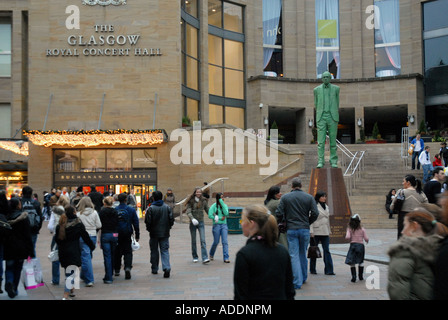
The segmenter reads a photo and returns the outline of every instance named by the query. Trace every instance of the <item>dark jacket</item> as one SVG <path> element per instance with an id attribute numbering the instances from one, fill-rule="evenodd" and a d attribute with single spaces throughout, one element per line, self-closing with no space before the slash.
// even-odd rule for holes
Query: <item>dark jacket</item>
<path id="1" fill-rule="evenodd" d="M 170 230 L 174 223 L 174 219 L 172 211 L 170 207 L 161 200 L 152 203 L 146 212 L 145 219 L 146 228 L 149 233 L 151 238 L 165 238 L 170 236 Z"/>
<path id="2" fill-rule="evenodd" d="M 447 273 L 448 267 L 448 237 L 445 237 L 441 244 L 437 257 L 435 264 L 434 273 L 434 299 L 439 300 L 448 300 L 448 271 Z"/>
<path id="3" fill-rule="evenodd" d="M 307 193 L 299 189 L 295 189 L 290 192 L 282 196 L 276 211 L 276 216 L 278 221 L 281 221 L 282 215 L 285 215 L 287 222 L 287 230 L 305 229 L 309 229 L 310 225 L 316 220 L 319 214 L 314 197 Z"/>
<path id="4" fill-rule="evenodd" d="M 102 207 L 99 213 L 100 220 L 102 225 L 101 230 L 102 233 L 118 233 L 118 214 L 115 208 L 111 207 Z"/>
<path id="5" fill-rule="evenodd" d="M 239 250 L 236 256 L 234 276 L 234 300 L 293 300 L 295 293 L 293 286 L 293 276 L 290 256 L 286 248 L 280 244 L 276 247 L 268 247 L 263 240 L 251 239 L 248 240 L 245 246 Z"/>
<path id="6" fill-rule="evenodd" d="M 59 259 L 60 263 L 63 268 L 67 268 L 68 266 L 73 265 L 80 267 L 82 265 L 81 258 L 81 254 L 80 237 L 89 246 L 92 251 L 95 249 L 95 245 L 90 238 L 82 222 L 77 218 L 75 219 L 71 219 L 67 221 L 66 230 L 66 236 L 64 240 L 59 239 L 60 225 L 56 227 L 55 239 L 58 246 Z"/>
<path id="7" fill-rule="evenodd" d="M 427 198 L 429 203 L 437 204 L 437 195 L 441 193 L 442 186 L 441 183 L 435 180 L 431 180 L 426 183 L 425 183 L 423 191 L 425 194 Z"/>
<path id="8" fill-rule="evenodd" d="M 135 239 L 139 240 L 140 236 L 139 225 L 139 219 L 137 215 L 136 210 L 130 206 L 129 206 L 124 203 L 119 203 L 121 204 L 116 207 L 117 212 L 124 211 L 126 212 L 126 217 L 124 217 L 127 223 L 126 229 L 125 231 L 120 233 L 120 230 L 122 222 L 120 222 L 120 218 L 119 219 L 119 234 L 121 235 L 128 236 L 130 237 L 134 232 L 135 234 Z M 120 217 L 120 213 L 119 216 Z"/>
<path id="9" fill-rule="evenodd" d="M 103 201 L 104 197 L 103 196 L 100 192 L 96 191 L 92 191 L 94 192 L 90 192 L 88 195 L 91 199 L 95 207 L 95 209 L 98 213 L 100 211 L 102 206 L 103 206 Z"/>
<path id="10" fill-rule="evenodd" d="M 34 252 L 29 221 L 28 220 L 28 213 L 20 211 L 15 211 L 7 216 L 8 221 L 12 228 L 12 234 L 5 239 L 4 246 L 4 253 L 3 260 L 19 260 L 26 259 L 29 257 L 34 257 Z"/>

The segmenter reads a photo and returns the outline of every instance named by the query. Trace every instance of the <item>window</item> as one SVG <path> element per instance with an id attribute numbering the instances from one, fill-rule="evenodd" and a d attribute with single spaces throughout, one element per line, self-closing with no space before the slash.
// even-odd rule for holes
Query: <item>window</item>
<path id="1" fill-rule="evenodd" d="M 425 89 L 426 96 L 436 96 L 443 97 L 443 103 L 447 103 L 446 95 L 448 94 L 448 83 L 446 80 L 448 77 L 448 22 L 446 18 L 446 13 L 448 9 L 448 0 L 441 0 L 423 3 L 423 15 L 424 19 L 423 23 L 424 55 Z"/>
<path id="2" fill-rule="evenodd" d="M 8 18 L 0 17 L 0 77 L 11 77 L 11 20 Z"/>
<path id="3" fill-rule="evenodd" d="M 282 49 L 282 34 L 281 30 L 282 20 L 282 0 L 263 0 L 263 34 L 264 74 L 270 76 L 283 76 Z"/>
<path id="4" fill-rule="evenodd" d="M 317 77 L 321 79 L 323 72 L 328 71 L 331 73 L 333 78 L 340 79 L 340 73 L 339 30 L 339 4 L 338 0 L 316 0 L 315 7 L 316 39 L 316 63 Z"/>
<path id="5" fill-rule="evenodd" d="M 192 16 L 197 18 L 198 16 L 198 5 L 197 0 L 181 0 L 181 7 L 184 11 Z"/>
<path id="6" fill-rule="evenodd" d="M 9 104 L 0 104 L 0 138 L 11 138 L 11 105 Z"/>
<path id="7" fill-rule="evenodd" d="M 373 3 L 376 5 L 375 17 L 378 21 L 375 31 L 375 61 L 376 69 L 376 77 L 400 75 L 401 71 L 400 44 L 399 0 L 378 0 Z"/>
<path id="8" fill-rule="evenodd" d="M 214 124 L 227 123 L 244 127 L 245 95 L 244 49 L 244 38 L 243 7 L 230 3 L 218 0 L 208 0 L 209 33 L 208 38 L 208 58 L 209 64 L 208 68 L 209 86 L 209 123 Z M 239 112 L 232 112 L 232 109 L 226 110 L 234 107 L 239 108 Z"/>

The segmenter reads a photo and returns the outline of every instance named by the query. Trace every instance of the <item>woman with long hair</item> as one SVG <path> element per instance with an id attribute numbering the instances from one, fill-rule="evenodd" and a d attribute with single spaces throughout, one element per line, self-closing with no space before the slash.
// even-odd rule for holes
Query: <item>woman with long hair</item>
<path id="1" fill-rule="evenodd" d="M 81 258 L 81 248 L 80 239 L 82 239 L 86 245 L 88 245 L 91 251 L 95 250 L 95 245 L 88 234 L 84 225 L 77 216 L 75 208 L 72 205 L 65 208 L 65 213 L 61 215 L 58 226 L 56 228 L 56 234 L 55 236 L 58 247 L 59 260 L 61 265 L 65 270 L 66 277 L 63 300 L 69 299 L 69 296 L 74 297 L 74 290 L 76 287 L 75 283 L 68 284 L 67 280 L 70 276 L 72 280 L 76 281 L 79 269 L 73 269 L 74 266 L 78 268 L 82 265 Z"/>
<path id="2" fill-rule="evenodd" d="M 230 263 L 229 256 L 228 240 L 227 237 L 228 233 L 227 218 L 229 214 L 228 207 L 223 201 L 224 195 L 221 193 L 217 193 L 215 197 L 216 201 L 210 208 L 208 212 L 208 216 L 213 222 L 212 232 L 214 240 L 209 253 L 210 260 L 213 260 L 216 249 L 220 239 L 221 238 L 223 249 L 223 259 L 224 263 Z"/>
<path id="3" fill-rule="evenodd" d="M 435 217 L 427 211 L 418 209 L 408 213 L 404 218 L 403 236 L 394 244 L 390 248 L 388 252 L 390 259 L 388 273 L 388 284 L 387 289 L 391 300 L 429 300 L 433 299 L 434 293 L 434 270 L 438 253 L 442 238 L 441 234 L 446 235 L 446 229 L 440 223 L 436 221 Z"/>
<path id="4" fill-rule="evenodd" d="M 276 210 L 280 201 L 282 194 L 279 186 L 271 186 L 269 190 L 265 200 L 264 199 L 264 204 L 268 209 L 271 214 L 275 216 L 276 214 Z M 279 232 L 279 235 L 278 242 L 285 246 L 285 248 L 288 248 L 288 242 L 287 238 L 286 233 Z M 277 219 L 278 223 L 283 222 L 279 220 L 278 216 Z"/>
<path id="5" fill-rule="evenodd" d="M 96 245 L 97 237 L 97 232 L 101 229 L 102 225 L 101 221 L 93 203 L 90 197 L 84 197 L 79 201 L 77 209 L 78 211 L 78 216 L 81 221 L 84 225 L 87 231 L 92 242 Z M 92 262 L 92 251 L 88 245 L 81 239 L 82 249 L 81 256 L 82 262 L 81 275 L 81 279 L 83 279 L 87 287 L 92 287 L 94 283 L 94 276 Z"/>
<path id="6" fill-rule="evenodd" d="M 319 213 L 317 220 L 310 225 L 310 237 L 311 235 L 310 244 L 315 243 L 313 244 L 318 247 L 319 241 L 322 245 L 323 250 L 324 272 L 327 275 L 335 275 L 333 268 L 333 263 L 332 258 L 329 247 L 331 230 L 330 223 L 330 215 L 329 208 L 326 202 L 327 200 L 327 196 L 326 192 L 322 191 L 318 191 L 315 196 L 315 199 Z M 310 274 L 316 274 L 316 258 L 310 258 Z"/>
<path id="7" fill-rule="evenodd" d="M 404 224 L 404 218 L 406 214 L 412 211 L 423 203 L 428 203 L 428 200 L 425 194 L 422 190 L 422 185 L 421 181 L 412 175 L 409 174 L 404 177 L 402 184 L 404 187 L 396 192 L 396 196 L 392 202 L 390 207 L 393 211 L 398 200 L 401 195 L 403 195 L 405 199 L 398 215 L 397 228 L 397 239 L 401 238 Z"/>
<path id="8" fill-rule="evenodd" d="M 191 245 L 193 260 L 194 263 L 198 262 L 198 256 L 196 242 L 196 231 L 199 232 L 201 247 L 202 263 L 206 264 L 210 262 L 207 251 L 206 247 L 206 243 L 204 223 L 204 211 L 207 215 L 209 211 L 208 200 L 203 195 L 201 187 L 196 187 L 193 192 L 190 196 L 187 201 L 186 208 L 186 213 L 190 220 L 190 224 L 189 226 L 191 238 Z"/>
<path id="9" fill-rule="evenodd" d="M 266 300 L 293 300 L 295 293 L 293 285 L 293 278 L 290 254 L 283 245 L 278 245 L 277 241 L 278 237 L 278 231 L 277 222 L 274 216 L 270 214 L 265 206 L 255 205 L 244 209 L 242 215 L 242 228 L 244 236 L 248 237 L 246 244 L 243 248 L 239 250 L 236 256 L 234 276 L 234 296 L 235 300 L 247 300 L 251 299 Z"/>

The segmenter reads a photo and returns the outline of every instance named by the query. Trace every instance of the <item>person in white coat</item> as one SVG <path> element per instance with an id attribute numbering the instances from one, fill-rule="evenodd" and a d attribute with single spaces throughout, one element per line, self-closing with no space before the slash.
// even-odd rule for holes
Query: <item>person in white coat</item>
<path id="1" fill-rule="evenodd" d="M 85 227 L 85 228 L 88 233 L 90 238 L 94 244 L 96 244 L 97 238 L 97 231 L 101 229 L 102 225 L 101 221 L 93 203 L 90 197 L 83 197 L 78 204 L 77 209 L 77 214 L 79 218 Z M 92 262 L 92 252 L 89 246 L 81 239 L 81 256 L 82 264 L 80 277 L 85 281 L 87 287 L 92 287 L 94 283 L 94 278 Z"/>
<path id="2" fill-rule="evenodd" d="M 319 214 L 316 221 L 310 225 L 310 235 L 311 237 L 310 244 L 315 243 L 313 244 L 317 246 L 321 242 L 323 250 L 324 270 L 325 275 L 335 275 L 333 267 L 333 263 L 331 255 L 329 248 L 331 231 L 330 224 L 330 217 L 329 208 L 326 202 L 327 198 L 327 194 L 323 191 L 318 191 L 315 196 L 315 198 Z M 310 258 L 310 274 L 316 274 L 316 258 Z"/>

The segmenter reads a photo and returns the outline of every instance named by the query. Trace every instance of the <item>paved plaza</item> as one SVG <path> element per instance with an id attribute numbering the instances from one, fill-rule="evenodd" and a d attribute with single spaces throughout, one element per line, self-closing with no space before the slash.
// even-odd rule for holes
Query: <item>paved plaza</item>
<path id="1" fill-rule="evenodd" d="M 192 262 L 188 223 L 175 223 L 171 231 L 170 246 L 170 258 L 172 269 L 170 278 L 163 278 L 162 270 L 156 275 L 151 274 L 149 259 L 149 235 L 141 218 L 140 221 L 141 239 L 140 240 L 141 248 L 134 252 L 132 275 L 130 280 L 124 280 L 124 272 L 111 284 L 104 284 L 102 280 L 104 273 L 102 250 L 97 247 L 93 254 L 93 264 L 95 276 L 95 286 L 86 288 L 82 281 L 80 290 L 75 290 L 76 296 L 72 300 L 229 300 L 233 300 L 233 277 L 235 256 L 237 252 L 246 242 L 246 238 L 241 234 L 229 234 L 230 264 L 223 263 L 221 245 L 219 245 L 214 260 L 207 265 Z M 334 244 L 330 246 L 334 263 L 335 276 L 323 275 L 323 260 L 318 258 L 316 275 L 309 274 L 307 281 L 300 290 L 296 290 L 295 300 L 388 300 L 387 289 L 387 250 L 396 238 L 396 229 L 366 229 L 371 242 L 366 246 L 365 271 L 372 270 L 364 273 L 365 281 L 350 282 L 350 268 L 344 263 L 349 244 Z M 51 264 L 47 258 L 50 247 L 51 236 L 45 221 L 38 240 L 37 251 L 44 273 L 45 286 L 27 291 L 20 287 L 18 296 L 13 300 L 62 300 L 65 276 L 61 276 L 61 284 L 57 286 L 51 284 Z M 211 226 L 205 225 L 208 251 L 213 241 Z M 10 300 L 6 293 L 0 294 L 0 300 Z"/>

